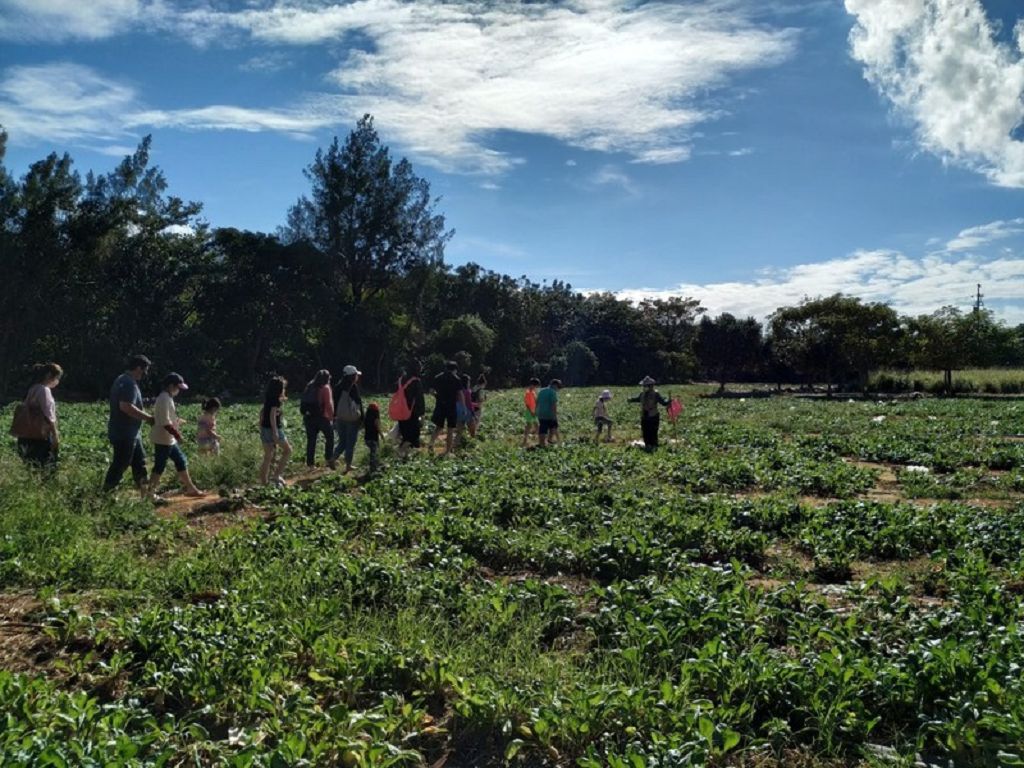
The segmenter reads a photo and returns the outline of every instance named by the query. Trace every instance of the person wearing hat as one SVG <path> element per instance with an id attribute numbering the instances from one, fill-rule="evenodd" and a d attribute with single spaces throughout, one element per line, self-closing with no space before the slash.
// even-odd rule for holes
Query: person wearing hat
<path id="1" fill-rule="evenodd" d="M 342 370 L 342 376 L 334 391 L 334 403 L 335 425 L 339 436 L 334 455 L 335 462 L 343 453 L 345 457 L 345 473 L 352 470 L 354 454 L 364 413 L 359 387 L 361 372 L 354 365 L 348 364 Z"/>
<path id="2" fill-rule="evenodd" d="M 197 498 L 206 495 L 195 486 L 188 472 L 187 461 L 180 447 L 182 436 L 179 430 L 182 422 L 177 416 L 174 397 L 182 391 L 188 390 L 188 386 L 181 375 L 176 373 L 169 373 L 163 378 L 161 391 L 154 404 L 151 437 L 154 444 L 154 462 L 148 489 L 149 495 L 155 498 L 162 474 L 169 460 L 173 463 L 186 496 Z"/>
<path id="3" fill-rule="evenodd" d="M 593 413 L 596 429 L 596 433 L 595 440 L 599 441 L 603 430 L 607 428 L 607 435 L 604 442 L 612 442 L 612 427 L 613 423 L 608 415 L 607 404 L 612 398 L 612 394 L 610 390 L 606 389 L 600 393 L 594 406 Z"/>
<path id="4" fill-rule="evenodd" d="M 139 384 L 150 368 L 151 362 L 145 355 L 135 355 L 129 359 L 127 370 L 116 378 L 111 388 L 109 399 L 108 438 L 113 450 L 113 456 L 104 481 L 104 491 L 112 491 L 119 485 L 126 469 L 131 466 L 136 487 L 145 495 L 147 478 L 145 452 L 140 434 L 142 421 L 153 425 L 153 416 L 143 410 L 143 400 Z"/>
<path id="5" fill-rule="evenodd" d="M 671 402 L 658 393 L 655 387 L 656 382 L 651 376 L 645 376 L 640 383 L 643 388 L 643 392 L 627 401 L 641 403 L 641 428 L 645 450 L 649 452 L 658 447 L 658 435 L 660 419 L 659 405 L 668 406 Z"/>

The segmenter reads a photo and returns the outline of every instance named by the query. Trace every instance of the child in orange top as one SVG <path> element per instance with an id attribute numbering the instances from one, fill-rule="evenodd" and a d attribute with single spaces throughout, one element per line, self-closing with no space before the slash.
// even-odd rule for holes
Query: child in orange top
<path id="1" fill-rule="evenodd" d="M 523 417 L 524 421 L 523 448 L 527 447 L 530 434 L 537 434 L 539 423 L 536 413 L 537 407 L 537 399 L 536 390 L 540 385 L 540 380 L 536 378 L 531 378 L 528 383 L 528 387 L 524 393 L 524 406 Z"/>

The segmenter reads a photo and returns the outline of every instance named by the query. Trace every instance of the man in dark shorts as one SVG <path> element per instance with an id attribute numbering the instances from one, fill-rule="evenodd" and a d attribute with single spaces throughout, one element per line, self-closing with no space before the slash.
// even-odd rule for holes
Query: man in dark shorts
<path id="1" fill-rule="evenodd" d="M 537 409 L 536 414 L 539 422 L 538 433 L 538 444 L 542 447 L 552 442 L 557 438 L 559 426 L 558 419 L 558 391 L 562 386 L 562 382 L 558 379 L 552 379 L 548 387 L 543 388 L 537 394 Z"/>
<path id="2" fill-rule="evenodd" d="M 458 373 L 458 364 L 452 360 L 445 363 L 445 371 L 435 377 L 433 381 L 433 388 L 435 395 L 435 408 L 431 420 L 435 426 L 435 430 L 431 436 L 429 446 L 431 450 L 438 435 L 442 428 L 446 429 L 446 448 L 444 454 L 450 454 L 454 446 L 455 429 L 457 425 L 457 404 L 459 392 L 462 388 L 462 383 Z"/>
<path id="3" fill-rule="evenodd" d="M 142 355 L 135 355 L 128 361 L 128 369 L 117 378 L 111 388 L 109 400 L 108 437 L 114 454 L 104 482 L 104 491 L 112 491 L 119 485 L 126 469 L 131 466 L 135 483 L 140 492 L 145 493 L 147 477 L 145 453 L 140 433 L 142 422 L 154 424 L 154 417 L 143 410 L 143 400 L 138 384 L 147 373 L 151 364 L 150 360 Z"/>
<path id="4" fill-rule="evenodd" d="M 420 439 L 421 423 L 425 410 L 424 386 L 421 379 L 422 365 L 419 360 L 413 360 L 400 381 L 400 386 L 404 387 L 404 393 L 410 412 L 410 418 L 398 422 L 401 442 L 398 449 L 399 455 L 405 456 L 410 450 L 420 448 Z"/>

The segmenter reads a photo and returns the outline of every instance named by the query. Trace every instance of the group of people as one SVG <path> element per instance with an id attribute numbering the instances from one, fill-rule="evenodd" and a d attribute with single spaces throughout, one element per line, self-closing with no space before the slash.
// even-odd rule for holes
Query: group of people
<path id="1" fill-rule="evenodd" d="M 190 475 L 174 398 L 189 388 L 181 374 L 171 372 L 164 376 L 151 413 L 145 410 L 140 384 L 153 363 L 144 355 L 134 355 L 128 362 L 127 370 L 116 378 L 110 390 L 107 434 L 113 456 L 103 482 L 105 491 L 116 489 L 129 468 L 140 492 L 155 498 L 168 463 L 173 464 L 186 497 L 204 497 Z M 475 383 L 451 361 L 425 386 L 420 361 L 413 361 L 399 379 L 388 406 L 400 457 L 420 447 L 426 393 L 433 392 L 435 400 L 428 445 L 432 453 L 436 440 L 444 433 L 444 454 L 450 454 L 464 438 L 477 436 L 486 397 L 487 379 L 480 373 Z M 333 470 L 344 458 L 344 472 L 351 471 L 360 431 L 369 452 L 369 472 L 377 472 L 382 434 L 381 412 L 377 403 L 364 404 L 360 389 L 361 373 L 355 365 L 346 365 L 334 387 L 330 370 L 320 369 L 304 387 L 299 403 L 306 439 L 306 465 L 314 467 L 318 438 L 323 437 L 325 463 Z M 61 441 L 53 392 L 64 372 L 55 362 L 34 367 L 34 381 L 23 402 L 16 409 L 11 431 L 17 438 L 19 453 L 26 461 L 44 467 L 55 466 Z M 283 483 L 283 474 L 292 454 L 284 414 L 288 382 L 277 375 L 268 381 L 259 415 L 259 433 L 264 453 L 258 476 L 262 484 Z M 559 441 L 559 393 L 563 385 L 557 377 L 542 389 L 540 379 L 531 378 L 524 393 L 522 446 L 526 447 L 534 435 L 540 448 Z M 640 403 L 644 449 L 657 448 L 661 405 L 667 408 L 672 419 L 682 407 L 677 399 L 668 400 L 655 389 L 655 380 L 648 376 L 641 381 L 642 392 L 628 401 Z M 200 452 L 219 453 L 222 440 L 217 431 L 218 398 L 205 399 L 197 423 L 196 442 Z M 601 392 L 592 408 L 597 440 L 611 441 L 613 422 L 607 409 L 613 393 L 607 389 Z M 141 431 L 142 423 L 150 424 L 153 447 L 153 468 L 148 473 Z"/>

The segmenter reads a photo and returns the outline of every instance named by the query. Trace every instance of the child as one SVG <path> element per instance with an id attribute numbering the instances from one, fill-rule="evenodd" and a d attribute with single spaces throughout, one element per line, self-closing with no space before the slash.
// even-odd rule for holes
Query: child
<path id="1" fill-rule="evenodd" d="M 460 437 L 463 431 L 468 429 L 470 436 L 474 438 L 476 429 L 475 424 L 475 413 L 473 408 L 472 397 L 471 379 L 468 374 L 464 374 L 460 377 L 461 383 L 461 389 L 459 390 L 457 404 L 457 424 Z"/>
<path id="2" fill-rule="evenodd" d="M 378 457 L 381 434 L 381 421 L 379 407 L 376 403 L 370 403 L 367 407 L 364 419 L 364 441 L 369 451 L 370 459 L 370 465 L 369 474 L 373 474 L 377 471 L 378 465 Z"/>
<path id="3" fill-rule="evenodd" d="M 482 414 L 482 405 L 486 398 L 486 392 L 487 380 L 485 374 L 480 373 L 476 383 L 472 390 L 471 397 L 474 420 L 474 427 L 473 431 L 474 437 L 478 430 Z"/>
<path id="4" fill-rule="evenodd" d="M 597 399 L 593 410 L 593 414 L 596 427 L 596 435 L 595 440 L 600 440 L 602 431 L 606 426 L 607 430 L 606 442 L 612 442 L 612 420 L 608 417 L 607 403 L 612 397 L 610 390 L 604 389 Z"/>
<path id="5" fill-rule="evenodd" d="M 154 405 L 151 435 L 154 445 L 154 463 L 148 490 L 150 496 L 155 497 L 161 476 L 169 459 L 173 462 L 186 496 L 196 498 L 206 495 L 194 485 L 187 468 L 187 461 L 179 445 L 182 438 L 179 428 L 182 422 L 177 416 L 176 409 L 173 398 L 181 391 L 189 389 L 182 376 L 176 373 L 169 373 L 162 382 L 162 390 Z"/>
<path id="6" fill-rule="evenodd" d="M 215 397 L 207 400 L 202 404 L 202 413 L 198 418 L 197 441 L 201 453 L 219 454 L 220 450 L 221 439 L 216 430 L 216 417 L 221 405 L 221 401 Z"/>
<path id="7" fill-rule="evenodd" d="M 286 399 L 286 381 L 283 377 L 277 376 L 272 378 L 267 384 L 264 401 L 260 414 L 260 434 L 264 452 L 264 456 L 260 471 L 260 482 L 266 484 L 270 482 L 271 469 L 274 464 L 275 453 L 281 451 L 274 475 L 274 483 L 284 485 L 283 473 L 291 454 L 292 449 L 284 431 L 285 424 L 282 413 L 283 405 Z"/>
<path id="8" fill-rule="evenodd" d="M 524 409 L 523 413 L 524 425 L 524 429 L 522 447 L 527 448 L 530 434 L 537 434 L 539 422 L 536 414 L 537 402 L 536 391 L 541 382 L 538 378 L 531 378 L 528 383 L 528 387 L 524 393 Z"/>

